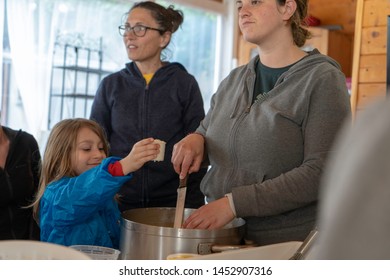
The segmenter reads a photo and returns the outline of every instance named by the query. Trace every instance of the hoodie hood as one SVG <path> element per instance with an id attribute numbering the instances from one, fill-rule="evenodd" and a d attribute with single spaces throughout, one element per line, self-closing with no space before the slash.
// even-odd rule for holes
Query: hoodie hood
<path id="1" fill-rule="evenodd" d="M 339 70 L 341 69 L 339 63 L 330 57 L 322 54 L 317 50 L 319 49 L 315 49 L 311 51 L 306 56 L 296 63 L 287 71 L 281 75 L 275 86 L 282 82 L 283 80 L 287 79 L 290 75 L 295 74 L 301 71 L 307 72 L 309 68 L 315 67 L 323 63 L 327 63 Z M 259 59 L 259 56 L 255 56 L 257 57 L 252 58 L 248 64 L 248 71 L 255 75 L 256 64 Z"/>
<path id="2" fill-rule="evenodd" d="M 293 77 L 298 77 L 298 79 L 306 77 L 315 73 L 315 75 L 320 75 L 321 72 L 329 70 L 329 68 L 335 68 L 340 71 L 341 67 L 335 60 L 327 56 L 322 54 L 316 49 L 310 51 L 307 56 L 306 56 L 296 63 L 288 70 L 280 76 L 275 85 L 276 87 L 285 81 Z M 244 73 L 245 85 L 245 91 L 252 97 L 253 88 L 255 83 L 256 75 L 256 65 L 259 60 L 259 56 L 256 56 L 249 61 L 249 63 L 243 66 L 239 67 L 232 71 L 233 74 L 235 72 L 240 73 Z M 234 99 L 235 105 L 233 110 L 230 115 L 230 118 L 234 118 L 237 114 L 240 106 L 238 106 L 243 95 L 237 94 Z M 271 89 L 270 94 L 274 91 Z M 251 106 L 248 104 L 248 108 Z M 251 100 L 253 98 L 248 98 Z M 324 68 L 324 64 L 326 65 Z"/>
<path id="3" fill-rule="evenodd" d="M 188 73 L 188 72 L 185 67 L 181 64 L 176 62 L 164 62 L 163 66 L 156 71 L 155 76 L 157 76 L 161 72 L 165 72 L 165 75 L 169 76 L 175 74 L 177 70 L 180 70 L 185 72 Z M 133 62 L 130 62 L 125 65 L 125 68 L 121 70 L 121 74 L 126 76 L 130 75 L 131 78 L 139 79 L 143 80 L 143 76 L 137 65 Z"/>

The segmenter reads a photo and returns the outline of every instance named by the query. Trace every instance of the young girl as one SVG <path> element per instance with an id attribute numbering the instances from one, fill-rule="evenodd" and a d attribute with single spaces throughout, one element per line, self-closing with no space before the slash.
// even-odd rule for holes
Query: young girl
<path id="1" fill-rule="evenodd" d="M 118 248 L 120 227 L 119 223 L 120 213 L 114 198 L 121 185 L 132 178 L 131 173 L 143 166 L 145 162 L 152 160 L 158 155 L 159 145 L 153 143 L 153 138 L 144 139 L 136 143 L 129 154 L 123 159 L 112 157 L 107 158 L 108 150 L 108 144 L 102 129 L 96 122 L 85 119 L 68 119 L 60 122 L 54 126 L 49 137 L 43 159 L 40 183 L 37 198 L 33 205 L 34 216 L 39 220 L 41 231 L 41 240 L 67 246 L 77 244 L 94 245 Z"/>

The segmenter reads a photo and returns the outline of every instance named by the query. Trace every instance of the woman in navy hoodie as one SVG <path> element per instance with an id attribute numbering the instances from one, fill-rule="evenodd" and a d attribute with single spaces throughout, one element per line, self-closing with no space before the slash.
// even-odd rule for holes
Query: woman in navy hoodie
<path id="1" fill-rule="evenodd" d="M 164 49 L 169 45 L 172 35 L 179 27 L 183 21 L 183 13 L 172 6 L 166 8 L 153 2 L 147 1 L 136 3 L 128 12 L 125 24 L 119 27 L 119 31 L 122 36 L 129 58 L 132 62 L 128 63 L 125 68 L 106 77 L 99 86 L 91 111 L 90 118 L 98 122 L 105 129 L 111 148 L 110 155 L 122 157 L 126 155 L 137 141 L 149 137 L 166 141 L 165 155 L 164 162 L 149 162 L 133 174 L 133 179 L 123 185 L 117 197 L 121 211 L 134 208 L 155 207 L 175 207 L 179 182 L 179 177 L 175 172 L 170 161 L 174 144 L 196 129 L 204 116 L 203 101 L 197 81 L 186 70 L 181 64 L 163 61 L 161 57 Z M 207 170 L 203 169 L 189 177 L 186 204 L 186 208 L 197 208 L 204 204 L 204 197 L 199 188 L 200 181 Z"/>

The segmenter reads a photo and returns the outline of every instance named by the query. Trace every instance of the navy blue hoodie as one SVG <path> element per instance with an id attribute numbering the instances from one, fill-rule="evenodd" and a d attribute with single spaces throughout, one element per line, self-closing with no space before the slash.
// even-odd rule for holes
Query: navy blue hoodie
<path id="1" fill-rule="evenodd" d="M 101 124 L 106 132 L 111 147 L 110 156 L 125 157 L 130 151 L 133 145 L 140 140 L 149 137 L 153 137 L 166 142 L 165 158 L 163 162 L 148 162 L 139 170 L 134 172 L 132 180 L 123 185 L 119 193 L 119 205 L 121 211 L 134 208 L 153 207 L 175 207 L 179 182 L 178 174 L 174 170 L 171 161 L 172 150 L 174 145 L 189 133 L 194 132 L 204 117 L 203 101 L 198 84 L 194 77 L 188 73 L 180 63 L 167 63 L 156 72 L 148 86 L 135 63 L 129 62 L 125 68 L 104 78 L 99 87 L 91 111 L 91 118 Z M 188 182 L 186 208 L 197 208 L 204 203 L 204 197 L 199 188 L 199 184 L 207 170 L 203 169 L 199 172 L 190 176 Z"/>

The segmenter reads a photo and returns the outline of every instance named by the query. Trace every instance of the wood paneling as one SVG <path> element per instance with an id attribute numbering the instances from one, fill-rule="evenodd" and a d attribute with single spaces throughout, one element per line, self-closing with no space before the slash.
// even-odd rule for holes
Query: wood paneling
<path id="1" fill-rule="evenodd" d="M 309 0 L 308 13 L 320 19 L 322 25 L 341 25 L 343 29 L 340 31 L 352 35 L 354 34 L 355 26 L 355 18 L 356 4 L 357 0 Z M 383 1 L 388 1 L 386 0 L 380 0 Z"/>
<path id="2" fill-rule="evenodd" d="M 383 70 L 386 69 L 386 55 L 367 55 L 361 57 L 360 63 L 359 78 L 359 83 L 386 83 L 386 71 Z"/>
<path id="3" fill-rule="evenodd" d="M 380 54 L 385 54 L 386 52 L 386 48 L 387 28 L 388 27 L 385 26 L 381 27 L 367 27 L 362 29 L 361 53 L 361 55 Z"/>
<path id="4" fill-rule="evenodd" d="M 347 77 L 351 77 L 352 65 L 352 61 L 353 41 L 352 36 L 341 32 L 337 31 L 330 30 L 318 27 L 317 28 L 311 27 L 309 29 L 312 35 L 311 39 L 307 40 L 306 45 L 317 48 L 321 53 L 329 56 L 336 60 L 340 65 L 343 72 Z"/>
<path id="5" fill-rule="evenodd" d="M 363 18 L 362 27 L 368 27 L 383 26 L 387 25 L 387 18 L 382 15 L 384 14 L 377 11 L 385 11 L 388 9 L 389 3 L 388 5 L 388 0 L 375 0 L 373 1 L 365 1 L 364 5 Z M 390 10 L 386 12 L 389 14 Z"/>
<path id="6" fill-rule="evenodd" d="M 305 45 L 310 47 L 312 48 L 316 48 L 323 54 L 328 54 L 329 40 L 329 30 L 322 28 L 309 28 L 309 32 L 310 31 L 312 36 L 311 38 L 307 40 Z"/>
<path id="7" fill-rule="evenodd" d="M 371 103 L 380 99 L 384 99 L 385 95 L 386 87 L 384 83 L 369 83 L 365 84 L 360 84 L 359 87 L 358 91 L 357 110 L 362 111 Z"/>
<path id="8" fill-rule="evenodd" d="M 385 98 L 386 94 L 386 68 L 387 36 L 387 15 L 390 15 L 390 0 L 357 0 L 356 24 L 355 37 L 355 43 L 353 66 L 351 99 L 352 109 L 354 116 L 366 108 L 371 103 L 380 98 Z"/>

